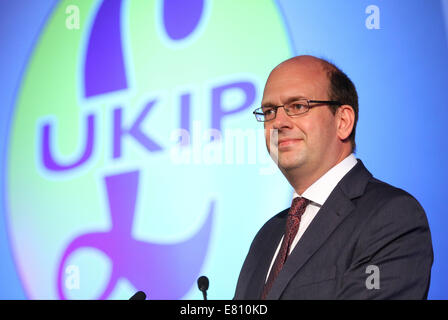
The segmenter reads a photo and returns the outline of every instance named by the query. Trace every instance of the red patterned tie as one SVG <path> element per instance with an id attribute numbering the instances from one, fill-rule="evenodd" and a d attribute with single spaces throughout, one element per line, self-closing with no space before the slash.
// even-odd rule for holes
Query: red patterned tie
<path id="1" fill-rule="evenodd" d="M 281 246 L 271 270 L 267 281 L 264 286 L 261 299 L 265 299 L 275 280 L 287 259 L 291 244 L 295 237 L 297 233 L 300 223 L 300 219 L 306 208 L 309 203 L 309 200 L 304 198 L 298 197 L 294 198 L 290 209 L 289 210 L 286 225 L 286 229 Z"/>

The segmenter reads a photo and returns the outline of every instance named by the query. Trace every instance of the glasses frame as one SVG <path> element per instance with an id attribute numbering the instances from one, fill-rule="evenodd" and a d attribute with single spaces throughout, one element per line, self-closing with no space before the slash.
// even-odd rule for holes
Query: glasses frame
<path id="1" fill-rule="evenodd" d="M 271 119 L 263 121 L 258 119 L 257 116 L 258 115 L 264 116 L 264 113 L 262 112 L 261 111 L 263 107 L 260 107 L 254 110 L 253 113 L 255 116 L 257 121 L 260 122 L 266 122 L 274 120 L 276 118 L 278 109 L 282 107 L 285 109 L 286 114 L 290 117 L 294 117 L 299 116 L 306 113 L 307 112 L 312 108 L 324 105 L 337 105 L 339 106 L 344 105 L 338 101 L 328 100 L 316 100 L 302 99 L 307 102 L 307 109 L 306 111 L 299 114 L 292 115 L 288 114 L 288 110 L 283 107 L 299 102 L 303 100 L 298 100 L 283 105 L 275 106 L 270 107 L 275 110 L 275 112 L 274 117 Z M 318 103 L 318 105 L 312 105 L 311 107 L 310 103 Z"/>

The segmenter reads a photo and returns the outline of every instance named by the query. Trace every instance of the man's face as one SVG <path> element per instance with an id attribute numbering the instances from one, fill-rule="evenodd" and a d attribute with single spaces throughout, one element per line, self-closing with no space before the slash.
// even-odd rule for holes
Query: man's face
<path id="1" fill-rule="evenodd" d="M 306 113 L 293 117 L 288 116 L 283 108 L 279 108 L 275 119 L 264 123 L 266 141 L 269 152 L 278 152 L 278 166 L 284 171 L 299 169 L 303 172 L 311 172 L 329 160 L 328 156 L 335 152 L 337 147 L 336 123 L 335 118 L 328 106 L 320 106 L 311 109 Z M 272 72 L 266 84 L 263 96 L 262 105 L 282 105 L 295 99 L 303 98 L 317 100 L 328 100 L 328 78 L 320 65 L 315 59 L 306 58 L 283 63 Z M 275 138 L 271 146 L 271 129 L 278 129 L 278 145 Z"/>

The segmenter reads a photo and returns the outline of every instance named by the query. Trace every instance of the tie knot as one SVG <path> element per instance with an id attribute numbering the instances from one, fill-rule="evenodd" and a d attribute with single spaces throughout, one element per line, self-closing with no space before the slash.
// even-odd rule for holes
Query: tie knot
<path id="1" fill-rule="evenodd" d="M 310 201 L 308 199 L 301 197 L 298 197 L 294 198 L 290 209 L 289 211 L 289 215 L 296 216 L 301 216 L 304 212 L 306 208 Z"/>

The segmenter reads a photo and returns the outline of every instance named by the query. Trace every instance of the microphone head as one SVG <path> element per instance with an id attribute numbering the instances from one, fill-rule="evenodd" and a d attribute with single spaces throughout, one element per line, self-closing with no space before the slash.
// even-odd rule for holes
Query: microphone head
<path id="1" fill-rule="evenodd" d="M 129 300 L 144 300 L 146 299 L 146 295 L 143 291 L 139 291 L 135 293 Z"/>
<path id="2" fill-rule="evenodd" d="M 204 291 L 208 290 L 209 286 L 209 279 L 205 276 L 200 276 L 197 281 L 198 287 L 200 291 Z"/>

